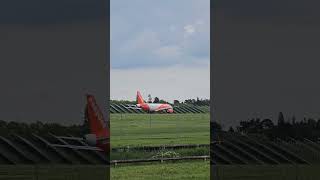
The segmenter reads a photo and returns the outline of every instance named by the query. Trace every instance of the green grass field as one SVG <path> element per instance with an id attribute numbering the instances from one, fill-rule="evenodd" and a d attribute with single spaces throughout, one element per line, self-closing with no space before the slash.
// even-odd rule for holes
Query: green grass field
<path id="1" fill-rule="evenodd" d="M 216 175 L 214 179 L 219 180 L 316 180 L 320 179 L 320 170 L 319 172 L 320 166 L 318 165 L 223 165 L 218 166 L 211 166 L 211 170 Z"/>
<path id="2" fill-rule="evenodd" d="M 105 179 L 105 180 L 109 179 L 110 175 L 109 167 L 105 165 L 35 165 L 37 166 L 31 165 L 0 165 L 0 180 L 86 180 L 90 179 L 91 180 L 101 180 Z"/>
<path id="3" fill-rule="evenodd" d="M 151 116 L 148 114 L 111 114 L 110 120 L 111 126 L 111 143 L 112 147 L 137 146 L 176 144 L 209 144 L 210 140 L 210 118 L 209 114 L 152 114 Z M 111 168 L 112 179 L 130 180 L 141 179 L 178 179 L 209 179 L 209 162 L 199 161 L 190 161 L 186 162 L 166 163 L 122 165 Z M 147 153 L 141 152 L 122 152 L 110 154 L 112 159 L 126 159 L 149 158 L 155 155 L 156 152 L 151 152 Z M 177 152 L 181 155 L 188 155 L 191 153 L 207 153 L 206 149 L 200 149 L 194 150 L 181 150 Z"/>
<path id="4" fill-rule="evenodd" d="M 111 132 L 111 146 L 114 147 L 133 146 L 152 145 L 177 144 L 209 144 L 210 140 L 210 114 L 151 114 L 151 122 L 149 114 L 110 114 Z"/>
<path id="5" fill-rule="evenodd" d="M 166 150 L 148 151 L 134 151 L 112 152 L 111 155 L 111 160 L 119 160 L 138 159 L 150 159 L 160 154 L 171 154 L 176 155 L 173 157 L 197 156 L 202 156 L 209 155 L 209 148 L 207 147 L 197 147 L 199 148 L 194 148 L 186 149 L 188 148 L 182 149 L 171 150 L 165 149 Z M 167 156 L 169 157 L 167 158 L 172 157 L 174 156 Z"/>
<path id="6" fill-rule="evenodd" d="M 111 168 L 111 179 L 124 180 L 161 180 L 165 179 L 184 180 L 194 179 L 199 180 L 206 180 L 210 179 L 210 165 L 209 161 L 184 161 L 186 162 L 154 164 L 134 165 L 122 165 Z"/>

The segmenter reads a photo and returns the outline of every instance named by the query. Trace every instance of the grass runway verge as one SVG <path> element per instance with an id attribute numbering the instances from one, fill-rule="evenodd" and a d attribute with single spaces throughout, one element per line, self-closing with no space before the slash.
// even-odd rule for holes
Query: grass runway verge
<path id="1" fill-rule="evenodd" d="M 210 116 L 208 112 L 207 114 L 123 114 L 110 114 L 111 138 L 111 145 L 113 148 L 120 147 L 126 147 L 149 146 L 154 145 L 154 146 L 178 144 L 210 144 Z M 138 180 L 151 179 L 155 180 L 162 179 L 175 179 L 179 180 L 186 179 L 209 179 L 210 165 L 209 161 L 203 161 L 187 161 L 177 162 L 151 163 L 119 165 L 111 168 L 111 179 L 132 180 Z M 151 158 L 159 152 L 134 152 L 130 151 L 128 152 L 111 152 L 111 159 L 128 159 Z M 208 148 L 196 148 L 198 149 L 182 150 L 176 150 L 176 153 L 182 156 L 189 155 L 200 155 L 209 154 Z"/>
<path id="2" fill-rule="evenodd" d="M 320 170 L 319 172 L 320 166 L 318 165 L 222 165 L 216 166 L 212 165 L 211 168 L 212 173 L 212 177 L 216 180 L 316 180 L 320 179 Z"/>
<path id="3" fill-rule="evenodd" d="M 154 163 L 138 165 L 137 164 L 133 165 L 121 165 L 111 168 L 111 179 L 128 180 L 151 180 L 149 179 L 156 180 L 170 179 L 179 180 L 206 180 L 210 179 L 210 165 L 209 161 L 186 161 L 184 162 L 173 163 L 167 162 L 163 163 L 159 164 L 160 163 Z"/>
<path id="4" fill-rule="evenodd" d="M 111 132 L 111 147 L 135 146 L 139 146 L 173 144 L 209 144 L 210 140 L 210 116 L 207 112 L 207 114 L 151 114 L 151 116 L 148 114 L 110 114 Z"/>
<path id="5" fill-rule="evenodd" d="M 120 160 L 139 159 L 150 159 L 160 154 L 168 154 L 169 152 L 169 155 L 174 153 L 176 155 L 175 157 L 195 156 L 202 156 L 209 155 L 209 148 L 207 147 L 197 147 L 199 148 L 181 149 L 173 150 L 169 150 L 149 151 L 142 151 L 116 152 L 112 152 L 111 155 L 111 160 Z M 172 157 L 174 156 L 169 156 Z"/>

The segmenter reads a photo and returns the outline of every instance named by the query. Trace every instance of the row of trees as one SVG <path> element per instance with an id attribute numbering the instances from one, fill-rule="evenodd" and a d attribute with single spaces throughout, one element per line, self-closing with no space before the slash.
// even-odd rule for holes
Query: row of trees
<path id="1" fill-rule="evenodd" d="M 82 125 L 74 125 L 64 126 L 60 124 L 56 123 L 44 123 L 39 121 L 37 122 L 32 123 L 16 122 L 13 121 L 9 122 L 1 120 L 0 121 L 0 135 L 2 136 L 6 136 L 10 134 L 26 135 L 27 136 L 33 133 L 41 135 L 46 135 L 50 133 L 57 135 L 71 135 L 79 137 L 83 136 L 83 135 L 88 133 L 88 127 L 86 122 Z"/>
<path id="2" fill-rule="evenodd" d="M 136 104 L 136 101 L 121 100 L 110 100 L 110 103 L 113 104 Z"/>
<path id="3" fill-rule="evenodd" d="M 285 120 L 284 116 L 282 112 L 280 112 L 277 119 L 276 123 L 270 119 L 265 119 L 261 120 L 260 118 L 253 118 L 249 120 L 245 121 L 241 121 L 238 126 L 234 130 L 231 126 L 229 129 L 230 132 L 239 132 L 249 134 L 262 134 L 270 138 L 299 138 L 297 139 L 306 138 L 317 140 L 320 135 L 320 119 L 305 118 L 300 120 L 296 120 L 295 116 Z"/>
<path id="4" fill-rule="evenodd" d="M 237 128 L 230 127 L 228 131 L 233 132 L 237 132 L 249 134 L 262 134 L 270 138 L 290 138 L 288 137 L 297 138 L 306 138 L 316 140 L 320 137 L 320 119 L 305 118 L 298 121 L 294 116 L 286 120 L 282 112 L 280 112 L 277 121 L 273 121 L 272 119 L 267 119 L 253 118 L 246 121 L 240 121 L 239 125 L 235 127 Z M 46 134 L 50 133 L 58 135 L 65 135 L 82 136 L 88 133 L 88 123 L 86 119 L 83 125 L 72 125 L 66 126 L 56 123 L 50 123 L 36 122 L 32 123 L 16 122 L 9 122 L 0 120 L 0 135 L 7 135 L 12 133 L 16 133 L 22 135 L 27 135 L 33 133 L 40 134 Z M 211 122 L 211 128 L 212 132 L 222 131 L 221 125 L 215 122 Z"/>
<path id="5" fill-rule="evenodd" d="M 136 101 L 120 100 L 110 100 L 110 103 L 113 104 L 134 104 L 138 103 Z M 149 99 L 148 101 L 145 102 L 152 103 L 168 103 L 167 101 L 160 99 L 157 97 L 155 97 L 153 101 Z"/>
<path id="6" fill-rule="evenodd" d="M 181 102 L 178 100 L 174 100 L 173 104 L 175 105 L 184 104 L 188 104 L 202 106 L 210 106 L 210 100 L 208 99 L 202 99 L 198 98 L 196 99 L 188 99 L 182 102 Z M 110 100 L 110 103 L 117 104 L 136 104 L 136 101 L 118 100 Z M 168 102 L 164 100 L 157 97 L 156 96 L 152 102 L 152 98 L 149 97 L 148 101 L 146 102 L 151 103 L 168 103 Z"/>
<path id="7" fill-rule="evenodd" d="M 203 106 L 210 106 L 210 100 L 208 99 L 201 99 L 197 97 L 197 99 L 188 99 L 184 101 L 185 104 L 189 104 Z"/>

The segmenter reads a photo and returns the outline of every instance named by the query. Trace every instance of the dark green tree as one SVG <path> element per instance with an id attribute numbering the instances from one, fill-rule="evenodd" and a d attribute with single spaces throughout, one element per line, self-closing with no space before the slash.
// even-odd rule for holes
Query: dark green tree
<path id="1" fill-rule="evenodd" d="M 174 103 L 175 105 L 180 104 L 179 100 L 174 100 Z"/>
<path id="2" fill-rule="evenodd" d="M 159 101 L 160 101 L 158 97 L 155 97 L 153 103 L 159 103 Z"/>

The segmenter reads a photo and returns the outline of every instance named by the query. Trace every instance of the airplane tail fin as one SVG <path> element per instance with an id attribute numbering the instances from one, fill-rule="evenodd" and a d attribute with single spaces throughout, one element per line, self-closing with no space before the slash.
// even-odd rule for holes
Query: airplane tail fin
<path id="1" fill-rule="evenodd" d="M 108 125 L 104 118 L 102 113 L 99 108 L 93 95 L 86 95 L 87 97 L 86 113 L 86 117 L 88 121 L 90 129 L 90 133 L 94 134 L 98 137 L 109 137 L 109 130 Z"/>
<path id="2" fill-rule="evenodd" d="M 144 104 L 145 103 L 139 91 L 137 91 L 137 103 L 140 104 Z"/>

